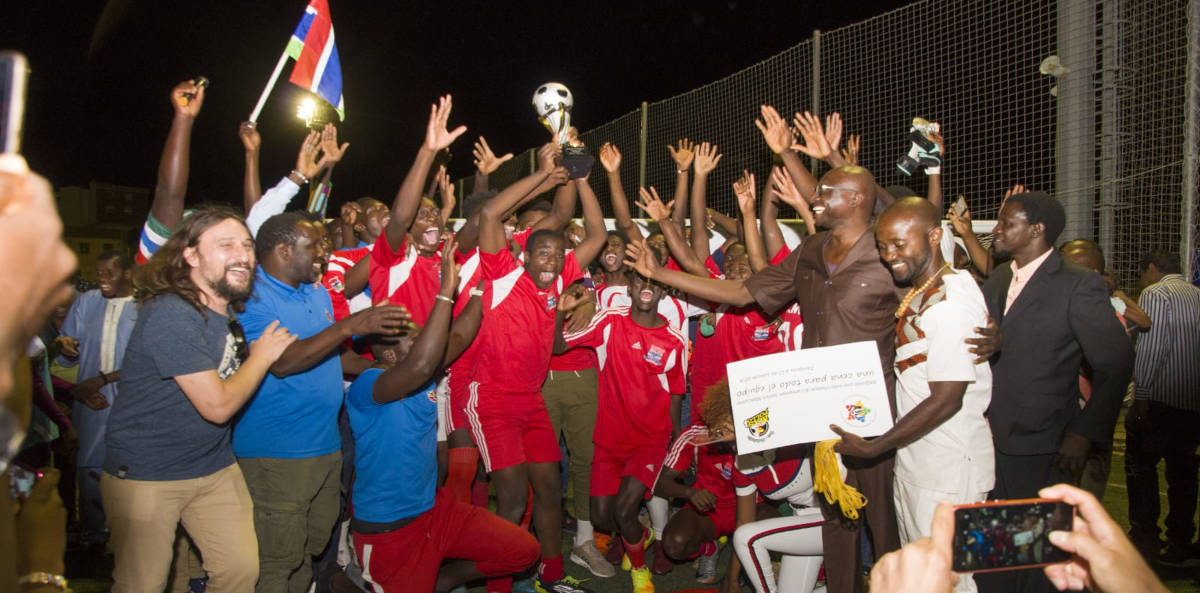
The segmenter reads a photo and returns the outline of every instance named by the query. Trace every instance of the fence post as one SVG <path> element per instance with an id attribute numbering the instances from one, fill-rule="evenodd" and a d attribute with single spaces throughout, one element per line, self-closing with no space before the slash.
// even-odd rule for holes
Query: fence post
<path id="1" fill-rule="evenodd" d="M 1200 140 L 1197 133 L 1198 117 L 1200 110 L 1200 0 L 1190 0 L 1187 9 L 1187 58 L 1185 120 L 1185 134 L 1183 162 L 1182 206 L 1181 263 L 1185 278 L 1192 279 L 1197 272 L 1195 266 L 1200 255 L 1200 248 L 1196 242 L 1196 211 L 1200 201 L 1196 180 L 1197 153 L 1200 148 Z"/>
<path id="2" fill-rule="evenodd" d="M 1090 0 L 1059 0 L 1057 12 L 1057 51 L 1062 64 L 1070 69 L 1066 75 L 1058 78 L 1057 117 L 1055 158 L 1055 193 L 1065 210 L 1066 226 L 1061 236 L 1067 238 L 1094 237 L 1091 219 L 1095 201 L 1095 120 L 1096 116 L 1094 83 L 1096 15 L 1095 1 Z"/>
<path id="3" fill-rule="evenodd" d="M 814 30 L 812 37 L 811 91 L 810 100 L 812 113 L 819 118 L 820 116 L 821 52 L 821 34 L 820 30 Z M 809 169 L 815 175 L 817 175 L 818 160 L 814 158 L 810 157 Z"/>
<path id="4" fill-rule="evenodd" d="M 646 181 L 646 167 L 647 153 L 648 131 L 648 102 L 641 102 L 641 108 L 639 134 L 639 160 L 638 187 L 645 187 Z"/>
<path id="5" fill-rule="evenodd" d="M 1115 227 L 1115 209 L 1124 185 L 1118 182 L 1120 172 L 1120 154 L 1119 147 L 1124 136 L 1123 123 L 1119 94 L 1124 88 L 1124 75 L 1122 53 L 1124 20 L 1122 4 L 1124 0 L 1104 0 L 1102 15 L 1102 72 L 1100 126 L 1100 179 L 1097 242 L 1110 259 L 1117 254 L 1114 247 Z"/>

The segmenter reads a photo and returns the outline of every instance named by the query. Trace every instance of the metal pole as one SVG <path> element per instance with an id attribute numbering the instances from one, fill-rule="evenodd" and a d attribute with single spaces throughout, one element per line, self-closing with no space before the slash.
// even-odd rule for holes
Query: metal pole
<path id="1" fill-rule="evenodd" d="M 647 154 L 648 132 L 648 102 L 642 102 L 641 107 L 639 135 L 639 162 L 638 187 L 645 187 L 646 181 L 646 168 Z"/>
<path id="2" fill-rule="evenodd" d="M 810 102 L 811 106 L 811 111 L 815 116 L 819 117 L 820 112 L 821 52 L 821 34 L 820 30 L 814 30 L 812 38 L 811 88 Z M 817 175 L 818 160 L 810 157 L 810 163 L 809 168 L 813 175 Z"/>
<path id="3" fill-rule="evenodd" d="M 1188 30 L 1187 69 L 1187 102 L 1185 106 L 1185 134 L 1183 166 L 1182 203 L 1181 264 L 1186 278 L 1191 279 L 1196 272 L 1195 268 L 1196 260 L 1200 253 L 1200 248 L 1197 244 L 1195 219 L 1197 207 L 1200 203 L 1196 179 L 1197 156 L 1200 140 L 1197 133 L 1198 115 L 1200 108 L 1200 0 L 1190 0 L 1188 4 L 1187 21 Z"/>
<path id="4" fill-rule="evenodd" d="M 1095 155 L 1095 97 L 1093 83 L 1095 64 L 1094 50 L 1096 18 L 1094 0 L 1059 0 L 1057 12 L 1058 20 L 1057 44 L 1060 61 L 1071 70 L 1058 80 L 1055 179 L 1055 191 L 1066 212 L 1066 226 L 1060 238 L 1093 238 L 1092 212 L 1095 202 L 1095 189 L 1082 189 L 1094 186 L 1096 164 Z"/>
<path id="5" fill-rule="evenodd" d="M 1103 65 L 1101 99 L 1101 144 L 1099 214 L 1099 229 L 1098 242 L 1110 263 L 1115 263 L 1114 239 L 1115 223 L 1115 210 L 1122 188 L 1117 182 L 1120 169 L 1120 154 L 1119 149 L 1122 138 L 1122 126 L 1119 97 L 1119 92 L 1123 87 L 1123 65 L 1121 57 L 1122 31 L 1122 0 L 1104 0 L 1103 5 L 1103 40 L 1102 53 Z"/>

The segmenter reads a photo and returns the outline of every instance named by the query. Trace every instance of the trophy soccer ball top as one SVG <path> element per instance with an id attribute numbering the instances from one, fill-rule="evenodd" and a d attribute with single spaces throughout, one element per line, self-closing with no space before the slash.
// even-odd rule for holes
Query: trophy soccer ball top
<path id="1" fill-rule="evenodd" d="M 559 143 L 567 143 L 567 132 L 570 125 L 570 111 L 573 105 L 573 96 L 571 92 L 565 85 L 555 82 L 547 82 L 539 87 L 535 92 L 532 98 L 532 103 L 539 120 L 551 133 Z"/>

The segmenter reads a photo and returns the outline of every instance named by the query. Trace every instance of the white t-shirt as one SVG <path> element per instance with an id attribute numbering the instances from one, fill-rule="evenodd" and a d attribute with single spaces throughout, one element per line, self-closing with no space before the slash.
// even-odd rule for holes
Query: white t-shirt
<path id="1" fill-rule="evenodd" d="M 903 417 L 931 395 L 929 381 L 969 381 L 961 409 L 953 416 L 918 440 L 896 451 L 895 478 L 918 487 L 946 493 L 977 493 L 990 491 L 994 484 L 994 456 L 991 432 L 984 414 L 990 403 L 992 385 L 990 367 L 986 362 L 977 365 L 964 340 L 974 336 L 974 328 L 986 325 L 987 311 L 983 295 L 972 277 L 965 270 L 943 277 L 944 299 L 921 311 L 914 323 L 925 336 L 898 346 L 896 351 L 897 407 L 899 416 Z"/>

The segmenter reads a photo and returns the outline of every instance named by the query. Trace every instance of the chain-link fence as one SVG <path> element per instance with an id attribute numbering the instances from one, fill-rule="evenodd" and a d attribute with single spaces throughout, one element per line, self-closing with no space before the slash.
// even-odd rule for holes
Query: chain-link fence
<path id="1" fill-rule="evenodd" d="M 656 186 L 664 196 L 672 192 L 675 168 L 665 147 L 682 137 L 716 143 L 725 156 L 708 181 L 708 206 L 732 214 L 736 208 L 729 185 L 744 168 L 765 179 L 773 159 L 754 124 L 761 104 L 772 104 L 789 119 L 795 111 L 841 112 L 847 134 L 862 135 L 860 162 L 874 173 L 880 185 L 905 185 L 924 195 L 925 176 L 905 177 L 894 164 L 908 148 L 907 129 L 914 115 L 940 122 L 948 147 L 942 176 L 948 202 L 963 193 L 975 219 L 995 218 L 1005 189 L 1017 184 L 1055 194 L 1067 207 L 1069 222 L 1063 240 L 1082 237 L 1096 239 L 1125 286 L 1132 286 L 1141 256 L 1152 250 L 1183 251 L 1185 267 L 1197 258 L 1197 131 L 1200 0 L 1025 0 L 1019 3 L 984 0 L 926 0 L 807 40 L 753 66 L 683 94 L 650 104 L 580 135 L 594 152 L 606 140 L 622 150 L 622 179 L 632 199 L 638 183 Z M 530 155 L 517 156 L 492 178 L 500 187 L 533 168 Z M 609 216 L 608 184 L 593 174 L 593 184 Z M 1064 68 L 1042 73 L 1038 66 L 1053 55 Z"/>

